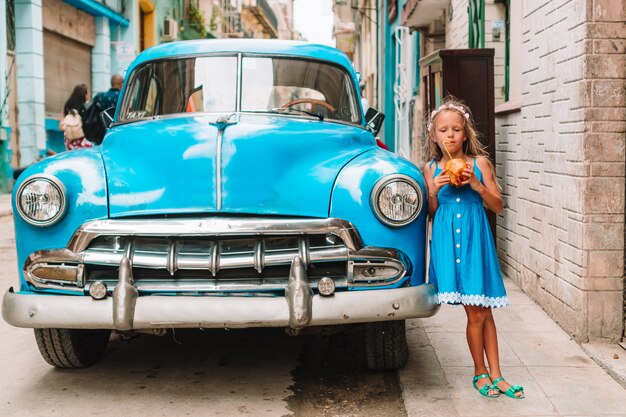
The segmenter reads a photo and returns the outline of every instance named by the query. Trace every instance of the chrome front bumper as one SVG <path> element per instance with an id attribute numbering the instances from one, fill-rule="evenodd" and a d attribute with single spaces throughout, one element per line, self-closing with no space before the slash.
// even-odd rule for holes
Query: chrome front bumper
<path id="1" fill-rule="evenodd" d="M 131 329 L 180 328 L 237 328 L 260 327 L 290 327 L 294 319 L 287 297 L 232 297 L 190 296 L 141 296 L 136 299 Z M 430 283 L 414 287 L 379 290 L 367 290 L 340 292 L 328 297 L 312 295 L 308 326 L 332 325 L 395 320 L 433 316 L 438 308 L 435 289 Z M 2 309 L 3 319 L 15 327 L 34 328 L 115 329 L 113 297 L 95 301 L 87 296 L 73 296 L 17 294 L 11 289 L 4 294 Z"/>

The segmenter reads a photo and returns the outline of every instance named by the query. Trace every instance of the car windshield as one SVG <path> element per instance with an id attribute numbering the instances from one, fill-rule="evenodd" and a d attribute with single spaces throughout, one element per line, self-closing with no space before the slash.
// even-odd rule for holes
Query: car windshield
<path id="1" fill-rule="evenodd" d="M 242 56 L 241 61 L 241 79 L 237 75 L 239 57 L 232 55 L 159 60 L 146 63 L 134 70 L 129 79 L 120 109 L 119 120 L 124 121 L 171 114 L 204 112 L 217 113 L 241 111 L 246 112 L 264 112 L 290 114 L 307 117 L 314 115 L 322 118 L 360 124 L 361 118 L 355 90 L 347 71 L 329 63 L 309 59 L 259 56 Z M 240 85 L 241 97 L 237 98 L 238 85 Z"/>

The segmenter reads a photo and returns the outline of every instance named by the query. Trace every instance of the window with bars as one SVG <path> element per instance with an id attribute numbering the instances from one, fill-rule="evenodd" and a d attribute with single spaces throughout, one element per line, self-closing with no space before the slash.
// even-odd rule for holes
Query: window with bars
<path id="1" fill-rule="evenodd" d="M 485 0 L 469 0 L 468 9 L 469 25 L 469 31 L 468 48 L 484 48 L 485 44 L 485 32 L 484 28 L 485 18 Z"/>

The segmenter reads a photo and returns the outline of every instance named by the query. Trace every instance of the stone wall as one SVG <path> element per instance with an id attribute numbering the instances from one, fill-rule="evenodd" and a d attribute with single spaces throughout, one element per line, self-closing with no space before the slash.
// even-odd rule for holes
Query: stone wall
<path id="1" fill-rule="evenodd" d="M 626 129 L 626 27 L 623 23 L 626 19 L 625 1 L 597 0 L 558 2 L 539 0 L 524 1 L 522 45 L 510 45 L 522 48 L 522 106 L 520 111 L 501 115 L 496 120 L 497 174 L 503 187 L 505 210 L 498 220 L 497 242 L 504 273 L 513 279 L 551 315 L 562 327 L 578 340 L 617 340 L 621 338 L 623 326 L 624 213 L 624 133 Z"/>

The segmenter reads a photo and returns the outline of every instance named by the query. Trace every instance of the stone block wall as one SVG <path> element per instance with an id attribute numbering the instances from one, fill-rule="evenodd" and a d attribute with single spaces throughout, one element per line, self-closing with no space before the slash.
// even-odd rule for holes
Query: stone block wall
<path id="1" fill-rule="evenodd" d="M 498 220 L 497 242 L 504 273 L 514 280 L 550 314 L 561 326 L 578 340 L 620 340 L 623 330 L 624 220 L 626 101 L 626 0 L 547 1 L 543 0 L 524 1 L 522 45 L 510 45 L 522 48 L 522 111 L 497 116 L 496 120 L 497 174 L 503 187 L 505 210 Z"/>

